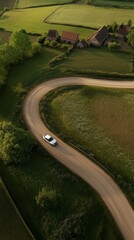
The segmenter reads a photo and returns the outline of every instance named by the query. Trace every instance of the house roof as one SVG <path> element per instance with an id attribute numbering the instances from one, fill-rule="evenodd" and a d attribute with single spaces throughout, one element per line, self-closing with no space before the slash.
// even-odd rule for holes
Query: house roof
<path id="1" fill-rule="evenodd" d="M 124 36 L 125 36 L 131 31 L 131 27 L 130 27 L 126 25 L 123 25 L 123 24 L 118 28 L 117 33 Z"/>
<path id="2" fill-rule="evenodd" d="M 73 32 L 69 32 L 63 31 L 62 34 L 61 38 L 65 39 L 69 41 L 77 41 L 79 36 L 79 34 Z"/>
<path id="3" fill-rule="evenodd" d="M 83 39 L 79 41 L 78 43 L 79 44 L 77 45 L 82 44 L 84 48 L 85 47 L 87 46 L 87 41 L 86 43 L 85 39 Z"/>
<path id="4" fill-rule="evenodd" d="M 48 35 L 50 37 L 57 37 L 59 35 L 57 30 L 49 30 Z"/>
<path id="5" fill-rule="evenodd" d="M 89 39 L 88 37 L 88 40 L 92 40 L 92 38 L 96 38 L 97 39 L 99 43 L 103 42 L 108 35 L 109 32 L 108 29 L 104 26 L 102 27 L 95 32 Z"/>

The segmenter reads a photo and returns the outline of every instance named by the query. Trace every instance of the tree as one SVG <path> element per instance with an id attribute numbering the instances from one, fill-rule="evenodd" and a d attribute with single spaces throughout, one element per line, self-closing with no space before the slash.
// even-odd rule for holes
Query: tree
<path id="1" fill-rule="evenodd" d="M 117 29 L 118 26 L 115 20 L 111 25 L 112 32 L 115 33 Z"/>
<path id="2" fill-rule="evenodd" d="M 133 30 L 128 34 L 127 39 L 128 44 L 130 44 L 133 48 L 134 46 L 134 30 Z"/>
<path id="3" fill-rule="evenodd" d="M 0 156 L 6 165 L 7 164 L 16 163 L 14 164 L 26 162 L 28 160 L 32 150 L 33 145 L 33 141 L 30 135 L 29 135 L 23 130 L 18 128 L 10 122 L 8 122 L 2 121 L 4 122 L 0 122 Z"/>
<path id="4" fill-rule="evenodd" d="M 22 59 L 25 57 L 27 57 L 31 56 L 32 49 L 32 45 L 30 41 L 29 36 L 23 31 L 25 30 L 19 30 L 21 31 L 16 31 L 12 33 L 10 39 L 9 44 L 15 48 L 19 54 Z"/>
<path id="5" fill-rule="evenodd" d="M 132 25 L 132 21 L 133 20 L 129 19 L 127 24 L 130 28 Z"/>

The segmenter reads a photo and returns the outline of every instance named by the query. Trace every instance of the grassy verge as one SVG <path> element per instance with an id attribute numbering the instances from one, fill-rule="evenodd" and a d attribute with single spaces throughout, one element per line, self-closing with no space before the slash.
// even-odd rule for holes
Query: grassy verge
<path id="1" fill-rule="evenodd" d="M 94 154 L 95 158 L 111 172 L 115 177 L 115 178 L 128 195 L 134 206 L 134 194 L 133 190 L 134 182 L 134 177 L 133 173 L 134 169 L 134 133 L 133 129 L 134 115 L 134 94 L 133 90 L 117 90 L 93 88 L 84 87 L 76 88 L 69 90 L 57 90 L 56 94 L 51 94 L 47 101 L 44 102 L 44 114 L 46 114 L 47 118 L 46 120 L 50 126 L 53 126 L 53 130 L 57 132 L 64 140 L 71 142 L 90 155 Z"/>
<path id="2" fill-rule="evenodd" d="M 28 225 L 36 237 L 37 240 L 52 239 L 54 240 L 53 234 L 64 225 L 64 221 L 70 217 L 75 216 L 86 206 L 86 213 L 84 222 L 84 226 L 80 225 L 79 230 L 82 234 L 80 239 L 103 239 L 116 240 L 121 238 L 115 225 L 108 212 L 94 192 L 87 184 L 83 183 L 80 179 L 73 175 L 59 163 L 53 159 L 50 155 L 37 146 L 33 152 L 30 162 L 22 166 L 11 166 L 7 168 L 1 162 L 0 167 L 0 173 L 4 180 L 15 202 Z M 60 52 L 56 50 L 44 49 L 41 55 L 37 56 L 33 59 L 30 59 L 24 62 L 11 71 L 8 77 L 7 85 L 2 89 L 0 99 L 1 104 L 0 109 L 0 119 L 5 120 L 9 120 L 20 126 L 19 117 L 20 119 L 20 113 L 16 112 L 16 103 L 20 97 L 19 93 L 15 90 L 19 83 L 21 83 L 23 87 L 31 87 L 47 79 L 54 77 L 59 77 L 65 74 L 55 69 L 49 69 L 47 65 L 48 61 Z M 61 193 L 62 197 L 62 204 L 59 212 L 44 211 L 38 208 L 35 201 L 35 197 L 44 185 L 45 187 L 52 188 Z M 77 223 L 75 228 L 80 224 Z M 15 115 L 11 115 L 13 111 Z"/>

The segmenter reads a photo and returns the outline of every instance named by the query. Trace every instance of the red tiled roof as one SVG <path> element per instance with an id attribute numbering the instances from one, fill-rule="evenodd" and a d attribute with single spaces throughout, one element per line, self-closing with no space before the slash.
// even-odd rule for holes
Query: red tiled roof
<path id="1" fill-rule="evenodd" d="M 69 32 L 63 31 L 62 34 L 61 38 L 65 39 L 69 41 L 77 41 L 78 39 L 79 34 L 73 32 Z"/>

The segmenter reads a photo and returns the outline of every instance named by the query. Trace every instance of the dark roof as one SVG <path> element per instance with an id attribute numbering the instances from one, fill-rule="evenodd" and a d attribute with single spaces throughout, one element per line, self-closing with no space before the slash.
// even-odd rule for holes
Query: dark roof
<path id="1" fill-rule="evenodd" d="M 63 31 L 62 34 L 61 38 L 65 39 L 69 41 L 77 41 L 79 36 L 79 34 L 73 32 L 69 32 Z"/>
<path id="2" fill-rule="evenodd" d="M 118 28 L 117 33 L 124 36 L 125 36 L 131 31 L 131 27 L 130 27 L 126 25 L 122 25 Z"/>
<path id="3" fill-rule="evenodd" d="M 87 42 L 83 39 L 79 42 L 81 42 L 83 46 L 87 46 Z"/>
<path id="4" fill-rule="evenodd" d="M 108 29 L 104 26 L 102 27 L 91 36 L 92 37 L 87 40 L 91 39 L 90 40 L 93 38 L 96 38 L 97 39 L 99 43 L 103 42 L 108 35 L 109 32 Z"/>
<path id="5" fill-rule="evenodd" d="M 57 37 L 59 35 L 57 30 L 49 30 L 48 35 L 50 37 Z"/>

